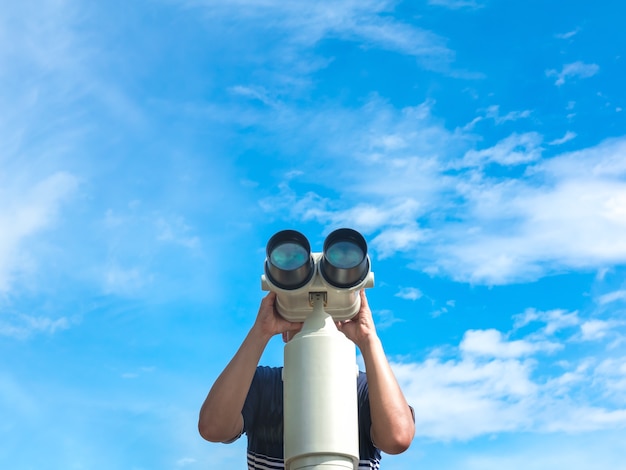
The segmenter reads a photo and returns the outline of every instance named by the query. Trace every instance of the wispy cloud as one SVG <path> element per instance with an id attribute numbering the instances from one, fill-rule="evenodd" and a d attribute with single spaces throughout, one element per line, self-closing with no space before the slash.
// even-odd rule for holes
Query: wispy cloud
<path id="1" fill-rule="evenodd" d="M 572 140 L 578 136 L 575 132 L 567 131 L 564 135 L 563 137 L 554 140 L 549 142 L 548 144 L 551 145 L 561 145 Z"/>
<path id="2" fill-rule="evenodd" d="M 427 230 L 420 229 L 417 225 L 410 224 L 401 227 L 393 228 L 387 228 L 372 240 L 372 245 L 377 251 L 381 259 L 387 258 L 398 252 L 406 252 L 413 251 L 418 245 L 429 237 Z"/>
<path id="3" fill-rule="evenodd" d="M 151 272 L 146 272 L 143 267 L 133 266 L 122 266 L 115 262 L 102 269 L 102 281 L 103 291 L 108 294 L 118 295 L 124 297 L 137 295 L 141 290 L 152 282 L 154 276 Z"/>
<path id="4" fill-rule="evenodd" d="M 452 250 L 467 266 L 455 265 L 462 270 L 475 263 L 471 277 L 476 280 L 481 279 L 504 280 L 510 276 L 533 277 L 544 271 L 549 263 L 564 266 L 599 266 L 605 262 L 619 263 L 626 258 L 626 246 L 622 240 L 626 228 L 623 215 L 626 201 L 626 186 L 623 180 L 625 170 L 618 156 L 623 154 L 624 141 L 613 141 L 577 153 L 564 155 L 532 167 L 528 177 L 503 181 L 476 180 L 467 182 L 467 196 L 476 228 L 476 232 L 458 232 L 465 237 L 465 242 L 460 238 L 455 241 Z M 500 235 L 491 236 L 489 227 L 493 222 Z"/>
<path id="5" fill-rule="evenodd" d="M 511 111 L 503 115 L 500 112 L 500 107 L 496 105 L 488 107 L 485 116 L 486 117 L 494 120 L 496 124 L 501 124 L 510 121 L 516 121 L 520 119 L 524 119 L 531 116 L 531 110 Z"/>
<path id="6" fill-rule="evenodd" d="M 427 104 L 395 112 L 384 102 L 374 99 L 353 113 L 344 110 L 318 114 L 315 125 L 303 120 L 300 135 L 317 132 L 318 126 L 331 130 L 323 142 L 316 141 L 309 150 L 343 165 L 335 165 L 332 174 L 315 169 L 319 179 L 343 197 L 335 199 L 322 198 L 316 192 L 298 193 L 299 178 L 283 184 L 278 194 L 261 202 L 264 209 L 276 213 L 286 213 L 296 220 L 315 220 L 330 227 L 347 224 L 370 234 L 372 245 L 380 256 L 388 257 L 400 252 L 415 267 L 434 275 L 450 275 L 455 279 L 476 283 L 497 284 L 538 278 L 546 273 L 565 268 L 597 268 L 626 260 L 626 162 L 623 158 L 626 140 L 615 139 L 575 152 L 558 154 L 549 159 L 543 158 L 543 136 L 537 132 L 514 133 L 482 149 L 476 149 L 470 133 L 450 133 L 433 117 Z M 491 175 L 493 164 L 504 168 Z"/>
<path id="7" fill-rule="evenodd" d="M 463 159 L 463 164 L 467 166 L 476 166 L 491 163 L 495 163 L 508 166 L 513 165 L 517 165 L 534 161 L 539 159 L 541 155 L 541 147 L 542 137 L 536 133 L 531 133 L 519 134 L 515 133 L 502 140 L 492 147 L 480 150 L 471 150 L 466 153 Z"/>
<path id="8" fill-rule="evenodd" d="M 469 359 L 442 361 L 437 358 L 431 358 L 422 363 L 406 364 L 393 363 L 393 368 L 409 402 L 414 407 L 416 416 L 416 431 L 418 436 L 433 438 L 438 440 L 467 439 L 489 433 L 509 431 L 527 428 L 532 424 L 531 415 L 527 414 L 528 399 L 536 394 L 537 385 L 529 378 L 532 368 L 531 362 L 523 362 L 516 360 L 493 360 L 482 364 Z"/>
<path id="9" fill-rule="evenodd" d="M 391 327 L 396 323 L 403 322 L 404 320 L 396 316 L 393 311 L 384 309 L 382 310 L 377 310 L 374 314 L 376 318 L 376 322 L 377 328 L 383 330 L 387 329 Z"/>
<path id="10" fill-rule="evenodd" d="M 488 330 L 470 330 L 466 332 L 459 346 L 459 350 L 464 354 L 475 356 L 483 356 L 507 359 L 528 356 L 542 351 L 551 352 L 562 348 L 562 345 L 549 341 L 507 340 L 502 333 L 494 329 Z"/>
<path id="11" fill-rule="evenodd" d="M 423 294 L 420 289 L 412 287 L 406 287 L 399 289 L 401 290 L 394 295 L 407 300 L 417 300 L 423 297 Z"/>
<path id="12" fill-rule="evenodd" d="M 561 70 L 559 71 L 552 69 L 546 71 L 546 75 L 550 77 L 556 76 L 555 86 L 561 86 L 570 79 L 575 78 L 583 78 L 581 79 L 589 78 L 595 75 L 599 72 L 599 66 L 596 64 L 587 64 L 579 61 L 576 62 L 565 64 Z"/>
<path id="13" fill-rule="evenodd" d="M 176 468 L 185 468 L 189 466 L 193 465 L 198 461 L 194 458 L 190 457 L 183 457 L 176 461 Z"/>
<path id="14" fill-rule="evenodd" d="M 70 320 L 66 317 L 62 317 L 54 319 L 48 317 L 27 315 L 26 314 L 12 315 L 4 313 L 0 318 L 0 336 L 5 336 L 23 340 L 37 334 L 52 334 L 69 328 L 71 324 Z"/>
<path id="15" fill-rule="evenodd" d="M 168 220 L 164 217 L 159 217 L 156 222 L 158 232 L 157 235 L 157 240 L 180 245 L 189 249 L 198 249 L 200 246 L 200 240 L 198 236 L 192 235 L 192 229 L 181 216 L 177 216 Z"/>
<path id="16" fill-rule="evenodd" d="M 570 39 L 576 35 L 580 32 L 580 28 L 576 28 L 576 29 L 563 33 L 561 33 L 555 34 L 555 37 L 559 39 Z"/>
<path id="17" fill-rule="evenodd" d="M 473 129 L 478 122 L 486 120 L 493 120 L 498 126 L 507 122 L 516 121 L 520 119 L 525 119 L 530 117 L 532 113 L 532 110 L 510 111 L 502 116 L 500 113 L 500 105 L 492 105 L 485 110 L 470 122 L 463 127 L 463 131 L 469 131 Z"/>
<path id="18" fill-rule="evenodd" d="M 599 297 L 598 301 L 600 305 L 604 305 L 620 301 L 626 301 L 626 289 L 622 289 L 615 291 L 604 294 Z"/>
<path id="19" fill-rule="evenodd" d="M 441 6 L 446 8 L 453 9 L 471 8 L 472 9 L 483 8 L 485 5 L 485 0 L 428 0 L 428 3 L 431 5 Z"/>
<path id="20" fill-rule="evenodd" d="M 546 337 L 551 336 L 565 329 L 576 327 L 581 324 L 581 320 L 577 312 L 570 312 L 560 309 L 545 311 L 539 311 L 530 307 L 522 313 L 514 316 L 514 329 L 519 329 L 533 323 L 542 323 L 545 325 L 537 332 Z"/>
<path id="21" fill-rule="evenodd" d="M 440 356 L 437 352 L 421 363 L 393 363 L 394 370 L 416 412 L 418 435 L 439 440 L 466 439 L 498 432 L 534 431 L 547 432 L 577 432 L 626 426 L 626 402 L 613 400 L 626 386 L 626 369 L 618 365 L 621 358 L 595 359 L 583 359 L 565 364 L 560 362 L 561 352 L 566 353 L 567 344 L 556 340 L 548 341 L 532 333 L 521 339 L 509 339 L 496 329 L 467 331 L 452 355 Z M 537 371 L 539 355 L 544 366 L 548 363 L 547 357 L 552 357 L 552 371 L 547 378 L 545 370 Z M 598 393 L 606 399 L 597 399 Z"/>
<path id="22" fill-rule="evenodd" d="M 516 80 L 534 84 L 525 50 L 505 67 L 497 56 L 521 40 L 531 45 L 538 39 L 519 29 L 498 35 L 499 47 L 474 48 L 490 38 L 480 31 L 465 42 L 466 29 L 452 23 L 488 14 L 496 24 L 508 10 L 482 0 L 431 0 L 420 7 L 391 0 L 324 0 L 315 2 L 174 0 L 125 3 L 123 11 L 108 4 L 81 0 L 26 0 L 3 3 L 0 27 L 0 339 L 10 360 L 0 373 L 0 432 L 5 460 L 30 468 L 79 468 L 143 466 L 147 468 L 245 467 L 245 443 L 211 447 L 202 444 L 193 425 L 208 378 L 219 375 L 219 362 L 204 359 L 221 355 L 249 324 L 258 305 L 258 275 L 244 268 L 249 263 L 261 267 L 266 232 L 288 224 L 313 235 L 347 224 L 367 235 L 373 262 L 386 257 L 388 307 L 373 312 L 392 349 L 421 359 L 393 365 L 417 413 L 419 434 L 435 441 L 481 436 L 514 443 L 516 458 L 478 442 L 460 450 L 472 454 L 466 464 L 443 468 L 567 468 L 583 447 L 598 460 L 582 460 L 588 468 L 618 468 L 599 449 L 563 444 L 532 458 L 519 440 L 534 439 L 533 433 L 622 428 L 626 397 L 624 285 L 609 274 L 586 292 L 572 291 L 565 309 L 553 309 L 555 297 L 541 289 L 562 282 L 561 276 L 532 285 L 487 289 L 461 285 L 518 283 L 551 274 L 610 270 L 626 261 L 626 145 L 623 137 L 584 148 L 614 131 L 589 108 L 608 97 L 589 95 L 588 87 L 604 76 L 603 64 L 552 62 L 545 93 L 514 94 Z M 544 310 L 521 307 L 509 330 L 495 303 L 517 289 L 547 296 L 536 301 Z M 583 57 L 572 25 L 582 24 L 575 11 L 551 30 L 564 32 L 544 52 Z M 448 446 L 416 444 L 395 466 L 409 469 L 421 463 L 414 456 Z M 395 336 L 407 324 L 432 326 L 428 335 L 412 335 L 408 352 Z M 486 72 L 479 82 L 456 71 L 456 44 L 462 44 L 463 63 Z M 414 341 L 444 345 L 425 359 Z M 509 440 L 490 435 L 502 431 L 532 431 Z M 614 92 L 606 113 L 618 118 L 619 98 Z M 122 430 L 133 447 L 113 445 Z M 178 368 L 176 347 L 192 360 Z M 611 434 L 620 455 L 624 432 Z M 228 311 L 227 325 L 209 312 Z M 51 434 L 40 423 L 61 423 Z M 26 455 L 22 441 L 41 451 Z M 270 347 L 268 360 L 282 360 Z M 545 23 L 547 8 L 534 15 Z M 508 306 L 524 299 L 505 297 Z"/>
<path id="23" fill-rule="evenodd" d="M 595 341 L 603 339 L 612 332 L 614 332 L 616 328 L 626 324 L 626 322 L 614 320 L 607 320 L 591 319 L 586 321 L 580 325 L 581 335 L 581 339 L 584 341 Z"/>
<path id="24" fill-rule="evenodd" d="M 268 91 L 261 87 L 249 86 L 237 85 L 230 88 L 230 90 L 233 94 L 245 97 L 254 100 L 256 100 L 266 105 L 271 106 L 275 106 L 276 102 L 275 98 L 270 97 Z"/>
<path id="25" fill-rule="evenodd" d="M 626 387 L 626 370 L 619 350 L 607 349 L 599 354 L 588 355 L 573 353 L 589 340 L 608 347 L 615 339 L 625 339 L 623 325 L 619 320 L 600 320 L 596 316 L 599 312 L 589 312 L 585 315 L 560 309 L 545 311 L 530 308 L 521 314 L 513 316 L 514 328 L 507 334 L 493 328 L 466 331 L 457 347 L 436 349 L 424 362 L 396 362 L 393 366 L 411 404 L 415 407 L 421 436 L 443 440 L 458 439 L 463 440 L 496 432 L 536 431 L 543 432 L 578 432 L 626 426 L 626 404 L 622 395 Z"/>
<path id="26" fill-rule="evenodd" d="M 0 225 L 2 229 L 0 233 L 0 293 L 5 293 L 10 290 L 12 277 L 17 273 L 27 269 L 30 264 L 28 249 L 22 245 L 26 239 L 48 228 L 55 223 L 61 207 L 78 187 L 78 180 L 74 175 L 64 172 L 58 172 L 49 176 L 29 187 L 15 187 L 15 181 L 6 184 L 0 191 L 0 197 L 3 203 L 0 209 Z M 0 177 L 0 184 L 4 180 Z"/>
<path id="27" fill-rule="evenodd" d="M 265 51 L 266 60 L 271 60 L 275 67 L 275 79 L 283 74 L 282 70 L 290 65 L 291 74 L 306 74 L 327 64 L 326 60 L 313 59 L 310 54 L 303 55 L 303 49 L 315 45 L 324 39 L 333 38 L 357 42 L 363 47 L 374 47 L 417 57 L 428 68 L 446 70 L 454 57 L 454 53 L 447 47 L 443 38 L 433 33 L 394 18 L 393 13 L 396 2 L 388 0 L 370 0 L 359 2 L 350 1 L 336 2 L 325 1 L 294 5 L 283 2 L 257 2 L 242 0 L 219 4 L 202 0 L 177 0 L 179 4 L 200 9 L 203 14 L 211 18 L 222 17 L 237 21 L 239 29 L 249 35 L 280 36 L 282 43 L 280 47 Z"/>
<path id="28" fill-rule="evenodd" d="M 135 370 L 127 372 L 121 373 L 121 377 L 125 379 L 134 379 L 138 378 L 143 375 L 147 374 L 152 373 L 156 370 L 156 367 L 152 366 L 144 366 Z"/>

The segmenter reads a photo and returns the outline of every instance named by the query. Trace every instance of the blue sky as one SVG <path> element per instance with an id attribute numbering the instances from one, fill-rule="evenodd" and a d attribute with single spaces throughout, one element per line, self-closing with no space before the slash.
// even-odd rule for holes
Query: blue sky
<path id="1" fill-rule="evenodd" d="M 89 2 L 78 0 L 4 1 L 0 10 L 0 402 L 0 466 L 15 469 L 171 469 L 244 468 L 245 440 L 229 446 L 205 443 L 196 432 L 197 413 L 204 396 L 251 326 L 263 293 L 260 288 L 265 243 L 273 233 L 289 227 L 305 233 L 316 251 L 330 231 L 343 225 L 361 231 L 368 241 L 377 285 L 367 293 L 390 361 L 417 415 L 417 435 L 409 452 L 383 459 L 385 469 L 415 468 L 445 470 L 626 468 L 623 457 L 626 423 L 626 122 L 624 4 L 618 1 L 380 0 L 298 2 L 175 0 Z M 282 342 L 276 337 L 263 356 L 264 364 L 282 364 Z"/>

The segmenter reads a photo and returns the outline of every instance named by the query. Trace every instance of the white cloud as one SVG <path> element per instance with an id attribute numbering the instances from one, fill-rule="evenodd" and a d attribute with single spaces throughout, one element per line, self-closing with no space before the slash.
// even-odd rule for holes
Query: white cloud
<path id="1" fill-rule="evenodd" d="M 595 319 L 591 319 L 582 323 L 580 326 L 581 334 L 581 339 L 584 341 L 596 341 L 604 338 L 611 333 L 614 328 L 623 324 L 623 322 L 615 321 L 608 321 Z"/>
<path id="2" fill-rule="evenodd" d="M 215 23 L 215 18 L 228 18 L 230 23 L 236 17 L 238 24 L 238 30 L 250 37 L 257 36 L 259 44 L 267 41 L 267 37 L 280 37 L 279 45 L 263 51 L 264 60 L 272 60 L 276 68 L 275 79 L 284 80 L 287 75 L 306 75 L 312 70 L 326 65 L 327 61 L 313 58 L 304 51 L 325 38 L 334 38 L 357 42 L 366 47 L 375 47 L 417 57 L 425 66 L 444 70 L 453 59 L 454 53 L 446 47 L 444 39 L 430 32 L 395 19 L 392 14 L 396 3 L 389 0 L 348 1 L 344 2 L 322 1 L 296 5 L 289 2 L 258 2 L 247 0 L 239 0 L 223 3 L 209 2 L 205 0 L 177 0 L 181 5 L 199 7 L 203 14 L 212 19 L 212 30 L 217 33 L 220 29 Z M 290 74 L 282 74 L 283 67 L 290 67 Z M 236 32 L 229 30 L 228 34 L 231 38 Z M 247 48 L 254 42 L 246 41 Z M 249 54 L 249 50 L 238 56 Z M 291 79 L 292 85 L 298 82 Z"/>
<path id="3" fill-rule="evenodd" d="M 416 411 L 416 435 L 440 440 L 459 439 L 467 439 L 484 434 L 522 429 L 532 424 L 532 417 L 528 412 L 529 402 L 536 392 L 536 386 L 529 378 L 531 363 L 514 360 L 494 360 L 487 363 L 478 363 L 471 360 L 451 361 L 443 362 L 437 359 L 431 358 L 420 364 L 393 364 L 393 370 L 409 402 Z"/>
<path id="4" fill-rule="evenodd" d="M 427 0 L 430 5 L 442 6 L 446 8 L 453 9 L 457 9 L 468 8 L 475 9 L 484 7 L 484 0 Z"/>
<path id="5" fill-rule="evenodd" d="M 515 111 L 511 111 L 504 115 L 500 115 L 500 108 L 498 105 L 494 105 L 487 108 L 485 116 L 487 118 L 493 119 L 496 124 L 502 124 L 509 121 L 515 121 L 521 119 L 528 118 L 531 114 L 531 110 Z"/>
<path id="6" fill-rule="evenodd" d="M 148 373 L 153 373 L 156 369 L 156 367 L 152 366 L 144 366 L 134 371 L 125 372 L 121 374 L 121 377 L 125 379 L 135 379 L 139 377 Z"/>
<path id="7" fill-rule="evenodd" d="M 414 468 L 417 462 L 422 468 L 436 468 L 440 470 L 500 470 L 505 469 L 520 470 L 560 470 L 621 469 L 623 459 L 622 450 L 625 432 L 613 429 L 603 432 L 574 434 L 570 433 L 540 433 L 533 435 L 525 433 L 510 439 L 505 436 L 492 436 L 485 442 L 454 446 L 454 452 L 450 452 L 450 446 L 430 446 L 424 449 L 427 445 L 417 441 L 407 453 L 394 457 L 393 462 L 400 463 L 397 468 Z"/>
<path id="8" fill-rule="evenodd" d="M 605 384 L 605 388 L 604 392 L 605 396 L 613 400 L 618 404 L 622 406 L 626 406 L 626 357 L 616 357 L 603 360 L 593 371 L 594 379 L 598 382 Z"/>
<path id="9" fill-rule="evenodd" d="M 36 70 L 43 70 L 50 72 L 71 66 L 71 62 L 80 58 L 66 54 L 71 51 L 79 53 L 74 47 L 76 43 L 76 37 L 72 29 L 72 22 L 76 20 L 77 12 L 73 2 L 65 2 L 47 1 L 37 2 L 38 9 L 33 9 L 32 2 L 25 1 L 5 6 L 0 21 L 0 29 L 3 35 L 12 39 L 12 46 L 7 48 L 7 43 L 3 41 L 0 47 L 0 61 L 4 60 L 9 61 L 13 60 L 16 66 L 32 67 Z"/>
<path id="10" fill-rule="evenodd" d="M 563 333 L 568 340 L 579 341 L 596 341 L 604 339 L 608 336 L 615 336 L 615 329 L 624 323 L 617 320 L 603 320 L 595 318 L 589 319 L 582 319 L 578 312 L 569 312 L 559 309 L 547 311 L 538 311 L 534 309 L 527 309 L 524 313 L 514 316 L 514 331 L 530 326 L 536 323 L 542 323 L 546 325 L 536 330 L 531 337 L 535 341 L 545 340 L 549 337 L 555 338 L 558 333 Z"/>
<path id="11" fill-rule="evenodd" d="M 549 142 L 549 145 L 561 145 L 576 138 L 577 134 L 575 132 L 567 131 L 563 137 L 554 140 Z"/>
<path id="12" fill-rule="evenodd" d="M 358 227 L 368 232 L 378 230 L 382 227 L 401 226 L 411 224 L 422 210 L 419 203 L 413 199 L 405 199 L 407 200 L 390 201 L 389 207 L 379 207 L 367 204 L 362 204 L 348 210 L 327 215 L 331 222 L 336 225 L 343 223 Z"/>
<path id="13" fill-rule="evenodd" d="M 192 465 L 196 463 L 198 461 L 194 458 L 190 457 L 184 457 L 177 460 L 176 464 L 176 468 L 184 468 Z"/>
<path id="14" fill-rule="evenodd" d="M 269 212 L 286 212 L 295 218 L 300 218 L 306 221 L 315 220 L 326 225 L 330 229 L 342 226 L 352 227 L 365 233 L 370 233 L 385 230 L 370 243 L 383 257 L 385 253 L 410 248 L 417 241 L 427 236 L 427 232 L 415 226 L 414 221 L 424 209 L 412 198 L 401 200 L 388 200 L 385 205 L 376 205 L 368 203 L 361 203 L 343 210 L 338 208 L 336 202 L 320 197 L 314 193 L 308 193 L 299 198 L 295 192 L 284 183 L 280 189 L 280 194 L 260 201 L 261 208 Z"/>
<path id="15" fill-rule="evenodd" d="M 10 183 L 0 190 L 0 197 L 4 201 L 0 211 L 0 225 L 2 229 L 0 233 L 0 293 L 10 291 L 12 276 L 26 268 L 26 261 L 24 257 L 28 257 L 28 250 L 24 245 L 25 240 L 44 230 L 49 228 L 56 222 L 61 206 L 77 188 L 78 182 L 77 177 L 65 172 L 58 172 L 49 176 L 30 187 L 18 187 Z"/>
<path id="16" fill-rule="evenodd" d="M 626 301 L 626 289 L 623 289 L 611 292 L 610 292 L 599 297 L 598 302 L 601 305 L 605 305 L 610 303 L 622 301 Z"/>
<path id="17" fill-rule="evenodd" d="M 231 87 L 230 90 L 234 94 L 257 100 L 268 106 L 274 106 L 276 103 L 274 99 L 269 96 L 267 90 L 261 87 L 254 87 L 238 85 L 237 86 Z"/>
<path id="18" fill-rule="evenodd" d="M 411 287 L 403 287 L 399 292 L 394 295 L 407 300 L 417 300 L 423 297 L 423 293 L 420 289 Z"/>
<path id="19" fill-rule="evenodd" d="M 400 323 L 404 321 L 403 319 L 397 318 L 391 310 L 387 310 L 379 310 L 375 311 L 376 321 L 376 327 L 382 330 L 388 329 L 396 323 Z"/>
<path id="20" fill-rule="evenodd" d="M 550 432 L 581 432 L 608 429 L 623 428 L 626 424 L 626 409 L 609 410 L 602 408 L 591 406 L 575 406 L 571 403 L 566 406 L 560 405 L 556 410 L 560 416 L 553 416 L 550 422 L 543 423 L 543 430 Z"/>
<path id="21" fill-rule="evenodd" d="M 577 28 L 569 32 L 557 34 L 554 36 L 560 39 L 569 39 L 573 37 L 581 31 L 579 30 L 581 29 Z"/>
<path id="22" fill-rule="evenodd" d="M 573 180 L 586 179 L 590 180 L 604 178 L 616 182 L 623 181 L 626 177 L 626 162 L 623 156 L 626 149 L 626 139 L 622 138 L 608 139 L 595 146 L 581 149 L 577 151 L 565 153 L 548 160 L 543 161 L 532 170 L 536 173 L 542 173 L 554 180 Z"/>
<path id="23" fill-rule="evenodd" d="M 556 70 L 552 69 L 546 71 L 546 75 L 550 77 L 555 75 L 557 78 L 554 85 L 561 86 L 568 80 L 572 78 L 589 78 L 597 74 L 599 70 L 599 66 L 596 64 L 586 64 L 580 61 L 578 61 L 573 63 L 565 64 L 560 72 Z"/>
<path id="24" fill-rule="evenodd" d="M 492 105 L 487 108 L 482 115 L 479 115 L 463 127 L 463 131 L 469 131 L 473 130 L 476 124 L 482 121 L 488 120 L 492 120 L 497 126 L 510 121 L 516 121 L 520 119 L 530 118 L 531 112 L 530 110 L 516 111 L 511 111 L 504 115 L 500 115 L 500 105 Z"/>
<path id="25" fill-rule="evenodd" d="M 379 258 L 383 259 L 389 257 L 398 252 L 405 252 L 414 249 L 421 242 L 428 238 L 428 230 L 424 230 L 412 225 L 398 228 L 391 228 L 385 229 L 370 242 L 378 254 Z"/>
<path id="26" fill-rule="evenodd" d="M 547 311 L 538 311 L 532 308 L 528 308 L 523 314 L 514 315 L 514 329 L 519 329 L 534 322 L 540 322 L 546 325 L 540 330 L 543 335 L 547 336 L 551 336 L 560 331 L 569 328 L 577 327 L 581 322 L 578 312 L 568 312 L 564 310 L 558 309 Z"/>
<path id="27" fill-rule="evenodd" d="M 487 330 L 472 330 L 466 331 L 459 348 L 462 353 L 474 356 L 506 359 L 527 356 L 540 352 L 552 352 L 562 348 L 562 345 L 554 342 L 544 341 L 536 341 L 518 340 L 508 341 L 504 337 L 498 330 L 492 329 Z"/>
<path id="28" fill-rule="evenodd" d="M 528 163 L 539 159 L 541 155 L 541 143 L 542 139 L 540 134 L 534 133 L 517 134 L 513 134 L 497 143 L 495 146 L 481 150 L 471 150 L 466 153 L 463 159 L 464 166 L 476 166 L 491 163 L 495 163 L 507 166 Z"/>
<path id="29" fill-rule="evenodd" d="M 307 117 L 304 133 L 317 134 L 322 129 L 343 129 L 336 133 L 325 132 L 328 138 L 314 152 L 336 162 L 339 157 L 346 162 L 317 177 L 338 193 L 332 201 L 311 192 L 301 195 L 284 184 L 279 195 L 262 201 L 262 207 L 274 213 L 286 213 L 298 220 L 315 220 L 330 227 L 346 224 L 371 235 L 371 245 L 380 257 L 389 257 L 400 252 L 413 267 L 437 276 L 448 275 L 457 280 L 481 284 L 499 284 L 536 279 L 548 273 L 568 269 L 596 269 L 626 262 L 626 148 L 626 139 L 620 138 L 605 141 L 593 147 L 543 158 L 542 136 L 536 133 L 513 133 L 485 149 L 475 150 L 470 136 L 462 132 L 450 133 L 433 118 L 428 104 L 398 111 L 379 99 L 373 99 L 353 114 L 345 110 L 320 113 L 315 124 Z M 495 175 L 490 174 L 493 163 L 504 169 Z M 289 184 L 295 188 L 298 182 L 293 179 Z"/>
<path id="30" fill-rule="evenodd" d="M 626 140 L 621 139 L 604 143 L 596 147 L 573 153 L 565 154 L 529 167 L 522 178 L 501 181 L 475 177 L 460 185 L 467 201 L 466 223 L 446 227 L 446 232 L 441 232 L 451 244 L 441 246 L 440 258 L 434 262 L 446 272 L 455 273 L 456 278 L 475 282 L 500 283 L 518 279 L 533 279 L 557 267 L 584 268 L 599 268 L 608 264 L 623 263 L 626 259 L 626 165 L 623 158 Z"/>
<path id="31" fill-rule="evenodd" d="M 47 317 L 27 315 L 23 314 L 17 315 L 5 315 L 0 318 L 0 336 L 6 336 L 18 339 L 26 339 L 36 334 L 51 334 L 70 328 L 70 322 L 67 317 L 63 317 L 52 319 Z"/>
<path id="32" fill-rule="evenodd" d="M 307 221 L 315 220 L 331 228 L 344 223 L 373 235 L 373 246 L 381 257 L 389 257 L 399 252 L 412 259 L 411 265 L 433 274 L 448 274 L 459 280 L 476 283 L 497 284 L 537 278 L 552 270 L 589 268 L 626 261 L 625 213 L 626 187 L 622 171 L 624 138 L 572 153 L 543 158 L 543 136 L 535 132 L 513 133 L 481 149 L 475 148 L 478 138 L 461 130 L 450 132 L 431 115 L 432 102 L 398 110 L 374 96 L 361 108 L 354 110 L 328 108 L 297 114 L 284 107 L 258 119 L 257 125 L 289 131 L 297 129 L 299 148 L 310 148 L 322 161 L 333 159 L 333 174 L 317 166 L 318 182 L 322 181 L 338 193 L 335 199 L 322 198 L 312 192 L 302 195 L 290 189 L 290 194 L 264 200 L 262 206 L 269 211 L 287 210 L 291 218 Z M 497 105 L 487 109 L 485 116 L 499 123 L 529 117 L 530 110 L 501 113 Z M 563 68 L 562 79 L 589 75 L 595 68 L 569 64 Z M 575 134 L 569 132 L 548 144 L 555 147 L 573 139 Z M 490 175 L 490 170 L 495 163 L 511 174 Z M 343 16 L 328 13 L 334 21 L 341 23 Z M 290 181 L 290 187 L 296 188 L 298 181 Z M 324 134 L 323 143 L 317 137 Z"/>
<path id="33" fill-rule="evenodd" d="M 534 432 L 579 432 L 626 427 L 626 402 L 623 398 L 623 391 L 626 387 L 626 370 L 620 357 L 601 359 L 595 357 L 575 359 L 566 350 L 568 343 L 547 342 L 534 332 L 519 340 L 508 341 L 499 330 L 468 330 L 457 348 L 446 350 L 446 357 L 434 353 L 422 362 L 391 364 L 409 403 L 415 408 L 418 436 L 439 440 L 467 439 L 495 433 L 527 431 Z M 540 362 L 536 356 L 547 352 L 553 355 L 552 363 L 544 359 Z M 562 361 L 560 357 L 569 357 L 569 361 Z"/>
<path id="34" fill-rule="evenodd" d="M 153 275 L 145 272 L 142 268 L 136 267 L 123 267 L 116 263 L 113 263 L 102 270 L 102 281 L 104 293 L 125 296 L 134 295 L 143 288 L 151 283 L 153 279 Z"/>
<path id="35" fill-rule="evenodd" d="M 178 216 L 167 219 L 164 217 L 159 217 L 156 222 L 157 230 L 158 228 L 157 240 L 180 245 L 189 249 L 197 249 L 200 245 L 200 240 L 198 236 L 190 235 L 192 229 L 181 216 Z"/>

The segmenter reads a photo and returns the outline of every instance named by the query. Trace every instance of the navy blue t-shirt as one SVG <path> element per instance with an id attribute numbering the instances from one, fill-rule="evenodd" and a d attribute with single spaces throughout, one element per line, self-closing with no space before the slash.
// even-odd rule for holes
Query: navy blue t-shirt
<path id="1" fill-rule="evenodd" d="M 247 449 L 249 470 L 258 469 L 279 470 L 284 468 L 283 459 L 283 394 L 282 367 L 273 367 L 259 366 L 256 371 L 242 411 L 244 422 L 243 432 L 247 433 L 248 443 Z M 358 469 L 378 469 L 380 465 L 381 453 L 373 444 L 370 436 L 371 420 L 366 373 L 360 372 L 357 381 L 360 461 Z"/>

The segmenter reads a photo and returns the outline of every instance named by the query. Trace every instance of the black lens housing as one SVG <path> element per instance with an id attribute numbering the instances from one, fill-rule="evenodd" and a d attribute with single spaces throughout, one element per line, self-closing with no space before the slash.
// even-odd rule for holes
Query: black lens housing
<path id="1" fill-rule="evenodd" d="M 367 244 L 363 236 L 358 232 L 352 229 L 346 228 L 341 228 L 330 233 L 324 243 L 323 253 L 320 262 L 320 272 L 326 282 L 337 288 L 350 288 L 355 286 L 362 282 L 366 277 L 370 270 L 369 261 L 367 254 Z M 361 251 L 363 256 L 359 263 L 352 267 L 348 268 L 337 266 L 332 263 L 327 255 L 330 248 L 340 242 L 347 242 L 356 245 Z"/>
<path id="2" fill-rule="evenodd" d="M 314 262 L 311 254 L 309 242 L 303 234 L 294 230 L 283 230 L 272 236 L 268 242 L 266 248 L 266 254 L 265 271 L 267 276 L 272 284 L 279 288 L 287 290 L 294 290 L 300 288 L 310 281 L 314 272 Z M 272 263 L 272 254 L 274 250 L 285 243 L 292 243 L 300 246 L 306 251 L 307 259 L 303 264 L 293 269 L 284 269 Z"/>

